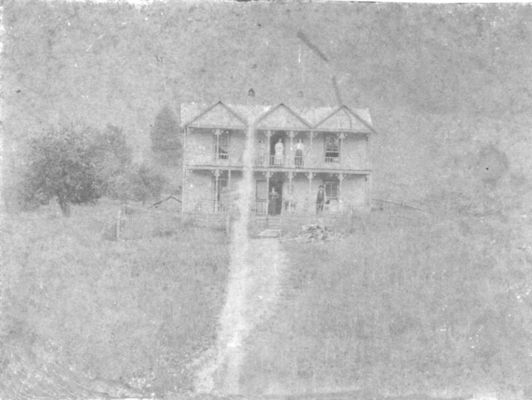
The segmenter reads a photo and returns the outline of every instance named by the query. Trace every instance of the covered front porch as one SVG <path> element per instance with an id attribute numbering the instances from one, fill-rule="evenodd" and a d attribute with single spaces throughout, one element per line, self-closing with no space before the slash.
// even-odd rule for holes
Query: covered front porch
<path id="1" fill-rule="evenodd" d="M 366 205 L 369 180 L 367 176 L 351 174 L 322 172 L 296 172 L 292 171 L 276 172 L 266 170 L 255 173 L 255 206 L 252 212 L 257 215 L 295 215 L 326 214 L 335 213 L 354 208 L 362 208 Z M 318 199 L 318 193 L 321 187 L 323 201 Z"/>
<path id="2" fill-rule="evenodd" d="M 254 169 L 251 191 L 252 199 L 250 207 L 252 214 L 262 216 L 327 214 L 340 212 L 351 209 L 360 209 L 368 206 L 369 176 L 363 173 L 318 171 L 298 171 L 288 170 Z M 242 169 L 205 169 L 189 171 L 187 179 L 188 185 L 186 202 L 188 211 L 212 213 L 238 213 L 237 202 L 240 197 L 243 174 Z M 318 193 L 321 189 L 322 194 L 323 201 L 318 201 Z"/>

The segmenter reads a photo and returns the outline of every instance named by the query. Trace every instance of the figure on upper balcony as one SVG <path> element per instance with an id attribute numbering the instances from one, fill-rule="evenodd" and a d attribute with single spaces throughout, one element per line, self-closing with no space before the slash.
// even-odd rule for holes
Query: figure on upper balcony
<path id="1" fill-rule="evenodd" d="M 279 166 L 283 164 L 284 152 L 284 145 L 282 141 L 282 139 L 279 139 L 277 143 L 275 145 L 274 165 L 275 165 Z"/>
<path id="2" fill-rule="evenodd" d="M 296 167 L 302 167 L 303 165 L 303 161 L 304 145 L 301 138 L 299 138 L 295 148 L 295 157 L 294 162 Z"/>

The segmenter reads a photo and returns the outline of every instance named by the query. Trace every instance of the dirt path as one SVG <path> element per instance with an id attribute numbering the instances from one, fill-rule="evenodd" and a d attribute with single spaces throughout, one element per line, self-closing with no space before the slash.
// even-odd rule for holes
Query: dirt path
<path id="1" fill-rule="evenodd" d="M 241 371 L 246 353 L 244 343 L 258 323 L 268 317 L 273 312 L 282 288 L 282 281 L 287 264 L 286 257 L 277 238 L 266 239 L 250 239 L 246 241 L 234 241 L 241 244 L 232 249 L 231 271 L 228 284 L 226 302 L 219 320 L 219 330 L 216 348 L 205 355 L 203 366 L 197 375 L 196 388 L 197 392 L 216 392 L 222 394 L 238 394 L 240 390 L 240 383 Z"/>

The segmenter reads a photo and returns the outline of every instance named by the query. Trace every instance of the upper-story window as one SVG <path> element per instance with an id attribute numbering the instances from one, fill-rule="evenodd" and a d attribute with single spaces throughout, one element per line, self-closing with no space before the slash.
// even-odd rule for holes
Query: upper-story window
<path id="1" fill-rule="evenodd" d="M 329 134 L 325 136 L 325 163 L 332 163 L 339 162 L 340 156 L 340 140 L 338 136 L 333 134 Z"/>
<path id="2" fill-rule="evenodd" d="M 215 153 L 215 158 L 218 160 L 227 160 L 229 157 L 229 139 L 230 135 L 228 130 L 222 130 L 219 135 L 214 137 L 215 143 L 214 149 Z"/>

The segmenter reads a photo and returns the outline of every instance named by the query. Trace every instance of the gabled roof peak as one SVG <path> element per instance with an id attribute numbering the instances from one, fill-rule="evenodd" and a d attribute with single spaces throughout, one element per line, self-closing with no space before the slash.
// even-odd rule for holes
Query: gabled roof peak
<path id="1" fill-rule="evenodd" d="M 275 105 L 230 104 L 218 99 L 218 101 L 210 105 L 198 103 L 181 103 L 181 121 L 185 121 L 181 126 L 214 126 L 243 129 L 251 123 L 260 129 L 296 129 L 323 129 L 327 130 L 366 131 L 377 133 L 372 126 L 371 117 L 368 109 L 357 109 L 344 104 L 333 107 L 290 107 L 284 101 Z"/>

